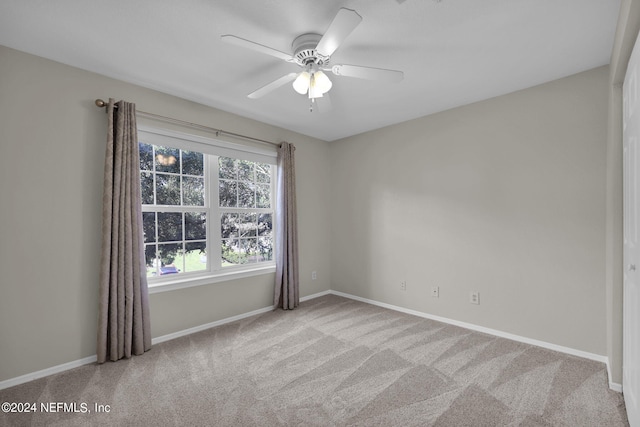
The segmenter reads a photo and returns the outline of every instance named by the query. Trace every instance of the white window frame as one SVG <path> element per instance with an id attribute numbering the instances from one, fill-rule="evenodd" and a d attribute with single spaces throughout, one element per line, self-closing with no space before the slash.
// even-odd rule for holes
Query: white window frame
<path id="1" fill-rule="evenodd" d="M 207 213 L 207 262 L 206 271 L 188 272 L 160 277 L 147 277 L 149 293 L 153 293 L 209 284 L 275 272 L 275 188 L 277 151 L 237 144 L 197 135 L 145 126 L 138 126 L 138 141 L 148 144 L 176 148 L 187 151 L 195 151 L 205 154 L 205 179 L 209 190 L 205 196 L 205 209 Z M 272 234 L 274 241 L 273 261 L 221 267 L 221 255 L 219 250 L 221 239 L 221 233 L 219 219 L 221 213 L 243 209 L 219 207 L 218 170 L 218 156 L 227 157 L 272 164 L 271 181 L 271 201 L 272 207 L 268 209 L 252 208 L 252 212 L 272 212 Z M 171 210 L 162 208 L 163 211 Z"/>

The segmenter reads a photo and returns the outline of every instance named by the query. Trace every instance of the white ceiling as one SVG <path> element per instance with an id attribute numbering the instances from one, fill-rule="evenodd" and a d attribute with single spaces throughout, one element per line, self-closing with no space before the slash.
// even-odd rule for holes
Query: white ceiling
<path id="1" fill-rule="evenodd" d="M 325 140 L 330 141 L 518 90 L 609 63 L 621 0 L 205 0 L 0 0 L 0 44 L 33 54 L 177 96 Z M 293 39 L 304 32 L 324 33 L 340 7 L 355 9 L 364 19 L 331 58 L 331 64 L 347 64 L 401 70 L 406 74 L 402 83 L 380 83 L 328 74 L 333 83 L 330 93 L 332 110 L 309 113 L 309 99 L 296 93 L 289 83 L 257 100 L 248 99 L 245 95 L 287 73 L 299 71 L 297 65 L 220 41 L 221 34 L 232 34 L 289 53 Z"/>

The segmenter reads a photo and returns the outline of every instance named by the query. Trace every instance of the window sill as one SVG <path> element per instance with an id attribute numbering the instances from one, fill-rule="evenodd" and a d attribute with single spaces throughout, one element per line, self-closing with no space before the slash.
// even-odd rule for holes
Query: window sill
<path id="1" fill-rule="evenodd" d="M 268 266 L 264 266 L 248 270 L 218 272 L 215 274 L 203 276 L 183 278 L 167 281 L 152 283 L 148 284 L 148 294 L 152 294 L 205 285 L 249 277 L 273 273 L 277 270 L 274 264 Z"/>

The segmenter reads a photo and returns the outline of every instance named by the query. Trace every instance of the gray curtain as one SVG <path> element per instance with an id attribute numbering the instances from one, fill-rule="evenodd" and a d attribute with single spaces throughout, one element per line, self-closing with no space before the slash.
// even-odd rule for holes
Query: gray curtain
<path id="1" fill-rule="evenodd" d="M 278 150 L 277 171 L 277 188 L 275 216 L 276 246 L 276 279 L 274 297 L 274 308 L 293 309 L 299 305 L 299 284 L 296 199 L 295 176 L 295 163 L 294 158 L 295 146 L 284 141 Z"/>
<path id="2" fill-rule="evenodd" d="M 104 363 L 107 359 L 114 361 L 143 353 L 151 348 L 150 320 L 143 241 L 139 160 L 135 104 L 110 99 L 107 107 L 108 129 L 104 176 L 102 224 L 102 251 L 99 296 L 99 312 L 97 342 L 97 358 L 99 363 Z"/>

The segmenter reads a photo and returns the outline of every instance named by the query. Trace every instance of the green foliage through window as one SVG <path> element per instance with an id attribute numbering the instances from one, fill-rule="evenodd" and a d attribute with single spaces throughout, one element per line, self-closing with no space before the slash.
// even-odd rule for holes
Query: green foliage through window
<path id="1" fill-rule="evenodd" d="M 272 213 L 264 210 L 271 210 L 271 165 L 225 157 L 220 157 L 218 162 L 219 178 L 219 206 L 221 210 L 221 253 L 223 266 L 239 265 L 273 260 Z"/>
<path id="2" fill-rule="evenodd" d="M 145 257 L 148 277 L 157 277 L 175 274 L 203 272 L 229 267 L 255 264 L 273 261 L 272 165 L 227 157 L 212 156 L 201 153 L 139 142 Z M 214 218 L 219 218 L 220 234 L 214 233 L 209 228 Z M 221 249 L 212 253 L 209 248 L 217 246 Z M 211 207 L 211 199 L 217 200 Z"/>

